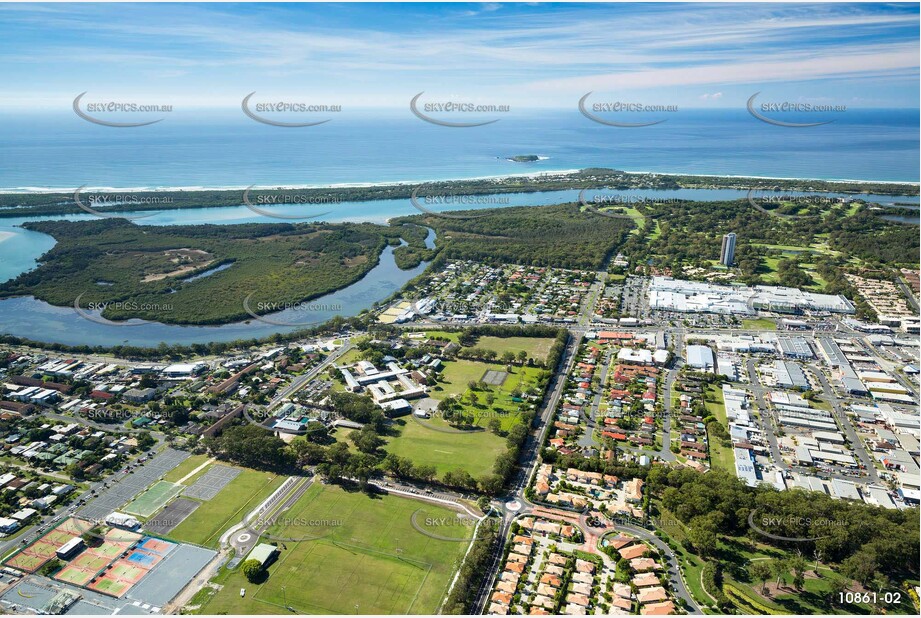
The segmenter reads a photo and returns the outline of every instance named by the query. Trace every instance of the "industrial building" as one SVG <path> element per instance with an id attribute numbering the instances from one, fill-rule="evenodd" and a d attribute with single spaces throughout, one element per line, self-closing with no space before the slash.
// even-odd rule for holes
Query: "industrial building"
<path id="1" fill-rule="evenodd" d="M 713 352 L 708 346 L 702 345 L 687 345 L 687 363 L 691 368 L 702 371 L 711 372 L 715 369 L 715 364 Z"/>
<path id="2" fill-rule="evenodd" d="M 779 337 L 777 341 L 778 349 L 781 355 L 788 358 L 805 359 L 811 359 L 815 357 L 814 353 L 807 340 L 802 337 Z"/>
<path id="3" fill-rule="evenodd" d="M 779 360 L 773 362 L 773 373 L 777 385 L 782 387 L 800 390 L 804 391 L 810 388 L 809 382 L 802 368 L 795 363 Z"/>

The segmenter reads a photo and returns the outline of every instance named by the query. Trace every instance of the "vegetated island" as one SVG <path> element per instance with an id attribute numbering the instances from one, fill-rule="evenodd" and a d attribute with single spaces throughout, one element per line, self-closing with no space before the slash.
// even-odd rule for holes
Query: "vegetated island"
<path id="1" fill-rule="evenodd" d="M 249 224 L 237 225 L 139 226 L 121 218 L 92 221 L 27 222 L 25 228 L 52 235 L 58 243 L 40 258 L 40 266 L 0 286 L 0 298 L 29 295 L 57 306 L 72 306 L 79 297 L 79 306 L 88 310 L 105 305 L 101 317 L 112 320 L 138 318 L 165 323 L 196 325 L 221 324 L 253 318 L 243 301 L 254 314 L 263 315 L 315 299 L 356 282 L 376 266 L 386 245 L 395 246 L 394 257 L 399 268 L 412 268 L 433 254 L 424 246 L 428 230 L 414 226 L 393 227 L 373 224 Z M 317 319 L 324 315 L 317 306 Z"/>
<path id="2" fill-rule="evenodd" d="M 515 155 L 507 158 L 508 161 L 515 162 L 535 162 L 541 160 L 541 157 L 538 155 L 528 154 L 530 155 Z"/>
<path id="3" fill-rule="evenodd" d="M 623 171 L 609 168 L 587 168 L 580 171 L 418 183 L 398 183 L 350 187 L 332 187 L 253 189 L 251 199 L 255 202 L 258 195 L 265 203 L 291 204 L 291 199 L 309 201 L 305 208 L 334 210 L 338 202 L 398 199 L 409 199 L 417 189 L 424 187 L 428 194 L 461 195 L 481 195 L 589 189 L 627 190 L 726 189 L 769 191 L 833 192 L 854 194 L 863 193 L 898 196 L 918 196 L 918 184 L 863 181 L 854 182 L 793 179 L 680 175 Z M 166 189 L 145 191 L 132 191 L 133 202 L 95 208 L 110 213 L 197 208 L 241 206 L 244 202 L 242 189 L 214 189 L 194 190 Z M 82 213 L 71 192 L 52 193 L 0 194 L 0 217 L 39 216 Z"/>

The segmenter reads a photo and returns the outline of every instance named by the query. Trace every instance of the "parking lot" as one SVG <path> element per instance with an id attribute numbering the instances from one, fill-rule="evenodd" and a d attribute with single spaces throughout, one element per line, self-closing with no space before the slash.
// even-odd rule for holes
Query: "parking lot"
<path id="1" fill-rule="evenodd" d="M 205 501 L 211 500 L 213 498 L 240 473 L 240 469 L 221 465 L 214 465 L 191 486 L 183 490 L 183 495 L 192 498 Z"/>
<path id="2" fill-rule="evenodd" d="M 94 521 L 101 520 L 127 503 L 187 458 L 190 454 L 172 449 L 167 449 L 135 469 L 121 475 L 115 480 L 111 481 L 109 486 L 96 496 L 90 495 L 85 498 L 88 502 L 77 514 L 82 518 Z"/>

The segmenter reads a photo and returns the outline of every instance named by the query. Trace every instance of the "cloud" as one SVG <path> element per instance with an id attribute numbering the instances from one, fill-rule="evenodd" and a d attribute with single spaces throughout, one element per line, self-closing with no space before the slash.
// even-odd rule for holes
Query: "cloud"
<path id="1" fill-rule="evenodd" d="M 723 97 L 723 92 L 716 92 L 714 93 L 705 93 L 697 97 L 702 100 L 717 100 Z"/>

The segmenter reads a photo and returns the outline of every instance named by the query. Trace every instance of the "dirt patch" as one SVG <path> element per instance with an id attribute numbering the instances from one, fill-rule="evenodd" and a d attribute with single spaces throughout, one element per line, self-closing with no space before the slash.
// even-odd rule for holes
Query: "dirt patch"
<path id="1" fill-rule="evenodd" d="M 154 273 L 146 275 L 142 280 L 143 283 L 158 281 L 169 278 L 182 276 L 199 269 L 206 268 L 214 262 L 210 253 L 204 250 L 187 248 L 174 249 L 166 250 L 161 253 L 170 263 L 179 266 L 174 270 L 162 273 Z"/>
<path id="2" fill-rule="evenodd" d="M 353 258 L 347 258 L 342 260 L 343 264 L 348 267 L 355 267 L 367 263 L 368 259 L 367 255 L 360 255 Z"/>
<path id="3" fill-rule="evenodd" d="M 167 273 L 153 274 L 145 276 L 142 280 L 143 283 L 151 282 L 173 277 L 178 277 L 195 271 L 201 268 L 205 268 L 212 264 L 214 260 L 210 260 L 199 264 L 189 265 L 181 267 L 173 271 Z"/>

